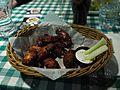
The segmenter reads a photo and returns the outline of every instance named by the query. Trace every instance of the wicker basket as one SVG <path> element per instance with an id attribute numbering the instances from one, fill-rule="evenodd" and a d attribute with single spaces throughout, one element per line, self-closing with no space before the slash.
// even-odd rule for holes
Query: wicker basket
<path id="1" fill-rule="evenodd" d="M 87 74 L 89 74 L 95 71 L 100 69 L 101 68 L 109 61 L 112 56 L 113 52 L 113 48 L 111 42 L 104 34 L 99 31 L 92 28 L 86 27 L 87 26 L 73 25 L 72 23 L 71 27 L 75 29 L 74 30 L 78 31 L 79 32 L 83 35 L 87 37 L 88 38 L 94 39 L 95 40 L 99 40 L 103 37 L 104 37 L 108 44 L 107 43 L 108 47 L 108 50 L 104 53 L 98 56 L 97 56 L 96 60 L 97 58 L 96 62 L 84 68 L 76 69 L 77 70 L 72 70 L 68 72 L 60 78 L 68 78 L 77 76 L 81 76 Z M 8 44 L 7 49 L 7 53 L 9 61 L 12 65 L 14 67 L 19 71 L 27 75 L 32 75 L 38 77 L 46 77 L 43 75 L 39 72 L 35 70 L 28 66 L 23 65 L 21 62 L 21 61 L 16 55 L 10 44 Z M 33 31 L 38 27 L 34 26 L 36 27 L 32 27 L 28 26 L 27 29 L 20 30 L 15 36 L 26 36 L 31 35 Z"/>

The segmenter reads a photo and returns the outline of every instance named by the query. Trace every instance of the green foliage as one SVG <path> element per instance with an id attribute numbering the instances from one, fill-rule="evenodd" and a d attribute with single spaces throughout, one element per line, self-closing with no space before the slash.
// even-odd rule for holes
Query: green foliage
<path id="1" fill-rule="evenodd" d="M 101 6 L 105 4 L 109 3 L 113 0 L 92 0 L 90 10 L 94 11 L 98 11 Z"/>

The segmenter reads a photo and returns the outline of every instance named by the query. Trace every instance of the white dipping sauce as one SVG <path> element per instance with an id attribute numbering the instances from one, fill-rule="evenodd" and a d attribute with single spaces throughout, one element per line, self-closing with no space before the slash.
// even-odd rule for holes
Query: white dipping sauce
<path id="1" fill-rule="evenodd" d="M 88 64 L 92 62 L 93 61 L 87 60 L 85 60 L 85 56 L 86 56 L 84 53 L 85 50 L 83 49 L 79 49 L 81 50 L 76 51 L 75 55 L 77 60 L 78 60 L 83 63 Z"/>

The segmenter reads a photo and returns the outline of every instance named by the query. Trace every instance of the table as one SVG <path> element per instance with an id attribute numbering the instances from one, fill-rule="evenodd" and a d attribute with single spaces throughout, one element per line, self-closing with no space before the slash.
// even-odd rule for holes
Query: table
<path id="1" fill-rule="evenodd" d="M 112 38 L 115 52 L 112 58 L 108 64 L 103 68 L 105 69 L 100 70 L 89 75 L 86 75 L 78 78 L 64 79 L 59 79 L 55 81 L 49 80 L 50 79 L 45 79 L 29 76 L 27 76 L 23 74 L 18 71 L 13 67 L 11 65 L 8 61 L 6 54 L 6 46 L 8 42 L 3 40 L 4 39 L 0 38 L 0 90 L 107 90 L 119 90 L 120 88 L 120 60 L 120 55 L 119 57 L 120 52 L 118 48 L 119 48 L 120 44 L 118 41 L 120 39 L 119 34 L 120 36 L 120 32 L 118 31 L 113 31 L 108 33 L 108 31 L 101 30 L 99 26 L 99 19 L 98 14 L 96 15 L 93 14 L 93 15 L 90 14 L 87 19 L 88 26 L 100 30 L 106 34 L 107 36 Z M 54 11 L 55 13 L 59 13 L 59 6 L 57 2 L 57 0 L 33 0 L 33 1 L 15 8 L 13 9 L 12 13 L 12 19 L 17 26 L 19 26 L 21 22 L 22 21 L 27 9 L 34 8 L 42 8 L 41 17 L 42 20 L 49 10 L 50 11 Z M 64 6 L 63 4 L 63 9 L 65 12 L 63 19 L 68 23 L 72 23 L 72 11 L 70 3 L 70 1 L 65 1 Z"/>

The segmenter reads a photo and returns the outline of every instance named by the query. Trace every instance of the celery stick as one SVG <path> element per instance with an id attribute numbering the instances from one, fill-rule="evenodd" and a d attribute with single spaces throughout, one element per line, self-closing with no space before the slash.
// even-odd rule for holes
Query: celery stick
<path id="1" fill-rule="evenodd" d="M 87 55 L 86 54 L 85 60 L 95 60 L 92 58 L 94 58 L 107 50 L 108 50 L 108 47 L 105 45 L 102 46 L 91 53 Z"/>
<path id="2" fill-rule="evenodd" d="M 84 52 L 85 55 L 89 54 L 96 49 L 102 46 L 102 45 L 106 45 L 107 43 L 105 39 L 103 37 L 102 39 L 89 49 Z"/>

